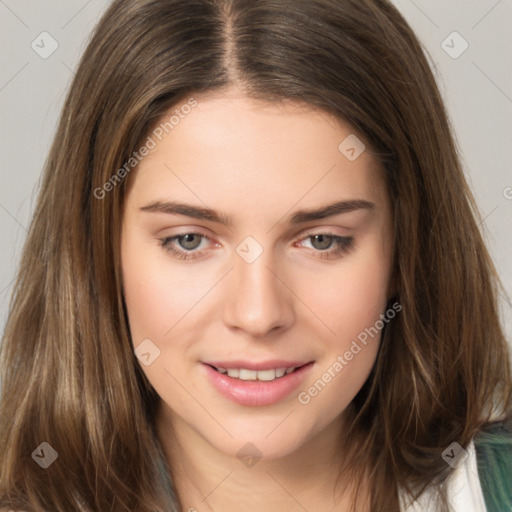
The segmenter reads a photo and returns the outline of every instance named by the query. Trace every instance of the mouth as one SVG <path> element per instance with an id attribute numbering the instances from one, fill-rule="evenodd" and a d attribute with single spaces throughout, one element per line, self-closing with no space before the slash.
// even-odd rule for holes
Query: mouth
<path id="1" fill-rule="evenodd" d="M 288 364 L 281 366 L 282 360 L 273 367 L 271 363 L 262 364 L 233 362 L 220 364 L 202 363 L 207 379 L 214 389 L 226 398 L 240 405 L 258 407 L 275 404 L 290 396 L 300 386 L 304 384 L 312 369 L 315 361 L 303 362 L 285 362 Z"/>

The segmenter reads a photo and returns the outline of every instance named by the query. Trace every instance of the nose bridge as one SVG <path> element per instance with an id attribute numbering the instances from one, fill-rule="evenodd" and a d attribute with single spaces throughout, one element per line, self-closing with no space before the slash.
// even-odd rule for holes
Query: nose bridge
<path id="1" fill-rule="evenodd" d="M 256 247 L 253 241 L 249 240 L 246 245 L 242 242 L 234 255 L 233 268 L 230 281 L 231 285 L 224 307 L 224 320 L 228 326 L 241 329 L 253 336 L 260 337 L 274 329 L 287 326 L 293 321 L 294 313 L 290 295 L 285 287 L 276 276 L 277 275 L 271 251 Z"/>

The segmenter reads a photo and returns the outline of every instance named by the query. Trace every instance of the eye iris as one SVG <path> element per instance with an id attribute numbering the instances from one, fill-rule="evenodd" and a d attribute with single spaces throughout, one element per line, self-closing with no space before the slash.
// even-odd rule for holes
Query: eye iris
<path id="1" fill-rule="evenodd" d="M 311 237 L 311 242 L 313 246 L 314 247 L 319 250 L 324 250 L 329 249 L 332 245 L 333 241 L 333 237 L 329 235 L 328 235 L 318 234 L 320 235 L 315 235 Z"/>
<path id="2" fill-rule="evenodd" d="M 197 234 L 187 234 L 178 237 L 178 241 L 180 245 L 183 249 L 190 250 L 196 249 L 200 244 L 201 242 L 201 236 Z"/>

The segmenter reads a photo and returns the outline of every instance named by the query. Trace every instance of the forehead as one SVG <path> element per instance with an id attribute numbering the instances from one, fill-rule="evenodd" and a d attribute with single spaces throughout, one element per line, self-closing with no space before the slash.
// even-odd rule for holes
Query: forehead
<path id="1" fill-rule="evenodd" d="M 143 159 L 130 181 L 133 194 L 143 200 L 171 197 L 184 200 L 195 197 L 208 202 L 214 199 L 221 204 L 236 204 L 237 208 L 256 206 L 263 207 L 265 202 L 290 206 L 303 198 L 312 203 L 333 201 L 357 196 L 375 200 L 383 199 L 384 189 L 379 166 L 350 125 L 327 113 L 306 104 L 290 101 L 274 102 L 252 99 L 235 92 L 192 96 L 197 103 L 193 108 L 181 108 L 187 104 L 187 99 L 173 107 L 162 118 L 150 135 L 156 144 L 150 155 Z"/>

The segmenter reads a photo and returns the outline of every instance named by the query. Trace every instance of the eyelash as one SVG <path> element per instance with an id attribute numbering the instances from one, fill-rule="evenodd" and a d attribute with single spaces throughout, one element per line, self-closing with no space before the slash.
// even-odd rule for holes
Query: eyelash
<path id="1" fill-rule="evenodd" d="M 333 259 L 340 258 L 354 248 L 354 237 L 343 237 L 330 232 L 318 232 L 316 233 L 308 233 L 301 241 L 310 239 L 316 236 L 321 235 L 331 237 L 335 248 L 323 250 L 315 249 L 311 249 L 316 255 L 316 257 L 323 259 Z"/>
<path id="2" fill-rule="evenodd" d="M 307 233 L 300 241 L 307 240 L 319 235 L 332 237 L 336 249 L 328 249 L 324 250 L 312 249 L 313 252 L 317 254 L 315 257 L 323 259 L 334 259 L 339 258 L 350 251 L 354 246 L 354 237 L 343 237 L 330 232 Z M 191 250 L 192 251 L 181 250 L 172 245 L 172 242 L 183 236 L 190 235 L 196 235 L 202 237 L 201 241 L 205 239 L 209 240 L 209 237 L 200 233 L 190 232 L 160 239 L 158 240 L 161 247 L 177 259 L 186 260 L 190 260 L 200 258 L 203 251 Z"/>

